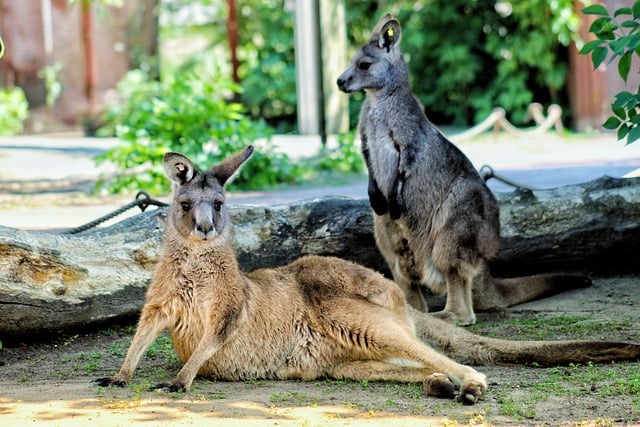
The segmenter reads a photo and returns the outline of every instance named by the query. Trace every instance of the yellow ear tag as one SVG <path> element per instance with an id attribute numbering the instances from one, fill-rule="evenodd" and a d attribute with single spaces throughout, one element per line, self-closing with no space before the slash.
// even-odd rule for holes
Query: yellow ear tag
<path id="1" fill-rule="evenodd" d="M 393 28 L 388 28 L 387 32 L 387 36 L 389 37 L 393 37 L 394 36 L 394 32 Z"/>

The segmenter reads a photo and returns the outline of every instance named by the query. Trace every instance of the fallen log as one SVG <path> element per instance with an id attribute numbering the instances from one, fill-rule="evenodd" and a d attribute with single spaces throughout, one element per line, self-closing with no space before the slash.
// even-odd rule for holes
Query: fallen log
<path id="1" fill-rule="evenodd" d="M 34 232 L 0 227 L 0 336 L 27 336 L 53 331 L 97 326 L 137 314 L 143 302 L 146 289 L 159 253 L 166 209 L 162 208 L 140 214 L 109 227 L 75 235 Z M 522 190 L 498 194 L 502 227 L 502 247 L 492 267 L 495 275 L 516 275 L 546 271 L 578 271 L 601 275 L 638 272 L 637 254 L 640 247 L 640 178 L 617 179 L 605 177 L 588 183 L 532 192 Z M 233 208 L 237 253 L 243 270 L 282 265 L 306 254 L 328 255 L 349 259 L 385 273 L 387 267 L 375 246 L 372 230 L 372 216 L 367 200 L 330 197 L 271 207 L 240 206 Z"/>

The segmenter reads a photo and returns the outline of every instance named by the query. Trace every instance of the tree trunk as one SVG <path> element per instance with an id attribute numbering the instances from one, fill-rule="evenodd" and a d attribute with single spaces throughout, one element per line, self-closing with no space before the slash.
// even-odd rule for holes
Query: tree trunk
<path id="1" fill-rule="evenodd" d="M 145 291 L 160 249 L 165 208 L 140 214 L 109 227 L 77 235 L 65 235 L 26 231 L 0 227 L 0 335 L 22 336 L 56 330 L 93 326 L 136 314 L 143 304 Z M 588 183 L 533 192 L 523 191 L 499 194 L 502 229 L 502 248 L 492 266 L 495 275 L 517 275 L 547 271 L 579 271 L 603 275 L 640 271 L 636 255 L 640 247 L 640 178 L 618 179 L 605 177 Z M 345 258 L 384 272 L 385 263 L 375 246 L 371 211 L 367 200 L 332 197 L 272 207 L 237 207 L 233 209 L 237 254 L 243 270 L 283 265 L 307 254 L 327 255 Z"/>

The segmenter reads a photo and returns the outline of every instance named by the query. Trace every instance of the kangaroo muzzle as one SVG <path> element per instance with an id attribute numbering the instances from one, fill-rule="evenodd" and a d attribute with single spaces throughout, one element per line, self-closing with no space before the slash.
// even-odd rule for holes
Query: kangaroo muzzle
<path id="1" fill-rule="evenodd" d="M 213 218 L 213 214 L 211 205 L 207 203 L 200 203 L 195 207 L 194 214 L 194 223 L 193 234 L 197 237 L 206 240 L 212 238 L 217 234 Z"/>

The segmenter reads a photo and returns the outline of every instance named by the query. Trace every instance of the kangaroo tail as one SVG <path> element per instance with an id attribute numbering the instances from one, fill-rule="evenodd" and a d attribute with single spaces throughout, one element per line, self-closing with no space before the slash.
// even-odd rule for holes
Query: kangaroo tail
<path id="1" fill-rule="evenodd" d="M 438 348 L 454 360 L 475 365 L 514 364 L 537 364 L 542 366 L 559 365 L 565 365 L 570 363 L 605 362 L 631 360 L 640 360 L 640 344 L 590 340 L 548 341 L 515 341 L 485 337 L 470 332 L 462 328 L 453 325 L 410 307 L 409 312 L 416 329 L 416 334 L 421 340 Z"/>
<path id="2" fill-rule="evenodd" d="M 591 279 L 586 276 L 575 274 L 553 273 L 511 278 L 496 278 L 488 276 L 489 280 L 484 281 L 484 287 L 474 290 L 474 308 L 479 311 L 512 306 L 521 303 L 553 295 L 573 289 L 588 287 L 592 284 Z M 477 284 L 482 287 L 482 282 Z"/>

